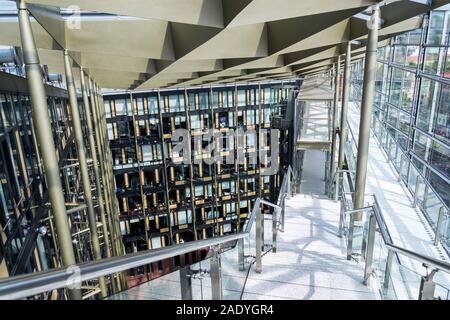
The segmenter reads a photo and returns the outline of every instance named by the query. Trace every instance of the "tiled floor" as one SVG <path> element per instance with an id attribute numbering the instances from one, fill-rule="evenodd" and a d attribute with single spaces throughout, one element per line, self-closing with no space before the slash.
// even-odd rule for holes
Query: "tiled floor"
<path id="1" fill-rule="evenodd" d="M 366 300 L 379 299 L 378 293 L 363 284 L 363 268 L 355 262 L 346 260 L 346 245 L 343 239 L 337 237 L 339 216 L 339 204 L 324 198 L 323 171 L 314 168 L 323 168 L 324 154 L 319 151 L 307 151 L 305 155 L 303 175 L 299 194 L 286 202 L 286 225 L 284 233 L 279 233 L 277 253 L 270 253 L 263 258 L 263 270 L 260 275 L 251 270 L 245 289 L 243 299 L 361 299 Z"/>

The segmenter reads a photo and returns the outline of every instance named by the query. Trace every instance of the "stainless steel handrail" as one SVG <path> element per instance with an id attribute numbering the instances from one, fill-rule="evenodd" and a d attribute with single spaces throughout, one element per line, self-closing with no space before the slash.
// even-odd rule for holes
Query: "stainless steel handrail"
<path id="1" fill-rule="evenodd" d="M 127 270 L 184 254 L 206 248 L 241 239 L 249 235 L 246 231 L 237 234 L 221 237 L 185 243 L 180 245 L 129 254 L 122 256 L 109 258 L 82 264 L 70 266 L 66 268 L 58 268 L 43 272 L 26 274 L 0 280 L 0 299 L 21 299 L 52 290 L 66 287 L 103 276 Z"/>
<path id="2" fill-rule="evenodd" d="M 374 199 L 374 204 L 363 208 L 346 211 L 343 212 L 350 215 L 358 213 L 364 211 L 371 211 L 374 216 L 384 243 L 389 249 L 397 253 L 407 256 L 424 264 L 428 266 L 433 267 L 445 272 L 450 273 L 450 264 L 442 260 L 436 259 L 432 257 L 418 253 L 412 251 L 394 244 L 390 235 L 389 230 L 386 224 L 381 211 L 376 195 L 372 195 Z"/>
<path id="3" fill-rule="evenodd" d="M 214 238 L 185 243 L 174 246 L 129 254 L 123 256 L 108 258 L 97 261 L 74 265 L 62 268 L 57 268 L 43 272 L 33 273 L 2 279 L 0 279 L 0 300 L 5 300 L 20 299 L 36 295 L 51 290 L 69 287 L 69 286 L 100 277 L 138 267 L 209 247 L 216 247 L 229 242 L 241 240 L 249 236 L 254 222 L 257 216 L 261 214 L 260 205 L 265 204 L 273 207 L 277 210 L 282 209 L 280 205 L 275 205 L 257 197 L 251 213 L 242 231 L 236 234 Z M 290 167 L 284 177 L 290 177 L 289 169 L 293 172 Z M 285 194 L 286 190 L 279 190 Z"/>

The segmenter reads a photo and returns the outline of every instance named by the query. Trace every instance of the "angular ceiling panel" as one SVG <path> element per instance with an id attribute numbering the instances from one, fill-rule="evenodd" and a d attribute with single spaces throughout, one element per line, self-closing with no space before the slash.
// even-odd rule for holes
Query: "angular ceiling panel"
<path id="1" fill-rule="evenodd" d="M 384 1 L 364 0 L 149 0 L 28 0 L 30 13 L 34 16 L 32 26 L 42 63 L 52 72 L 63 72 L 61 49 L 68 49 L 76 67 L 82 66 L 103 88 L 132 89 L 148 89 L 160 87 L 175 87 L 273 79 L 284 79 L 327 71 L 336 60 L 336 56 L 344 54 L 346 45 L 349 40 L 361 39 L 361 45 L 354 46 L 352 59 L 363 55 L 368 31 L 366 21 L 354 17 L 376 3 L 380 3 L 383 23 L 379 33 L 381 44 L 397 34 L 419 27 L 423 19 L 417 16 L 437 7 L 448 4 L 450 0 L 433 0 L 431 5 L 417 1 L 397 0 Z M 21 46 L 17 18 L 0 19 L 0 45 Z M 79 27 L 72 27 L 73 18 L 67 10 L 60 9 L 69 7 L 82 9 Z"/>

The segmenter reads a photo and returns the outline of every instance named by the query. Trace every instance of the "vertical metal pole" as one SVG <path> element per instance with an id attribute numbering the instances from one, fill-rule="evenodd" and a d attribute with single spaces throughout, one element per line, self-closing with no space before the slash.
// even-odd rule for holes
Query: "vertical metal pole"
<path id="1" fill-rule="evenodd" d="M 367 285 L 368 281 L 369 278 L 372 273 L 373 254 L 374 250 L 375 238 L 376 226 L 376 222 L 375 215 L 371 212 L 370 218 L 367 243 L 366 255 L 365 259 L 364 284 Z"/>
<path id="2" fill-rule="evenodd" d="M 287 188 L 287 199 L 291 199 L 292 193 L 291 178 L 291 176 L 288 170 L 287 175 L 288 173 Z"/>
<path id="3" fill-rule="evenodd" d="M 277 233 L 278 225 L 277 227 L 278 219 L 278 209 L 276 208 L 273 209 L 272 222 L 272 252 L 275 253 L 276 253 L 277 249 Z"/>
<path id="4" fill-rule="evenodd" d="M 365 64 L 363 90 L 361 109 L 361 114 L 359 132 L 356 178 L 355 187 L 355 191 L 354 208 L 360 208 L 364 206 L 365 185 L 366 181 L 368 157 L 370 136 L 370 125 L 374 99 L 377 58 L 378 36 L 378 30 L 380 18 L 380 9 L 376 5 L 373 9 L 372 19 L 369 30 L 368 41 L 365 59 Z M 359 214 L 354 217 L 358 220 L 361 220 L 361 215 Z"/>
<path id="5" fill-rule="evenodd" d="M 340 172 L 339 174 L 337 170 L 335 173 L 335 178 L 334 178 L 336 182 L 335 188 L 334 193 L 335 191 L 334 198 L 335 196 L 335 201 L 337 202 L 339 198 L 339 195 L 340 189 L 342 185 L 343 177 L 341 173 Z"/>
<path id="6" fill-rule="evenodd" d="M 28 84 L 30 92 L 37 139 L 40 146 L 45 172 L 46 181 L 48 186 L 49 197 L 56 226 L 56 230 L 61 250 L 62 261 L 65 266 L 68 266 L 76 264 L 71 234 L 68 221 L 62 184 L 60 178 L 60 171 L 56 153 L 52 130 L 48 112 L 47 100 L 42 78 L 42 72 L 38 55 L 34 40 L 28 11 L 26 5 L 25 0 L 18 0 L 17 5 L 19 16 L 19 24 L 23 53 Z M 82 300 L 81 290 L 77 289 L 73 289 L 69 290 L 69 299 Z"/>
<path id="7" fill-rule="evenodd" d="M 391 271 L 394 254 L 392 250 L 388 250 L 388 255 L 387 255 L 385 271 L 383 286 L 386 289 L 388 289 L 390 280 Z"/>
<path id="8" fill-rule="evenodd" d="M 413 202 L 413 207 L 417 207 L 418 203 L 418 196 L 420 189 L 420 182 L 421 176 L 419 175 L 417 175 L 416 179 L 414 195 Z"/>
<path id="9" fill-rule="evenodd" d="M 79 111 L 77 97 L 70 59 L 67 50 L 64 50 L 64 62 L 66 78 L 66 82 L 72 118 L 72 123 L 74 130 L 75 140 L 77 151 L 84 195 L 84 201 L 87 206 L 88 223 L 91 237 L 92 249 L 93 255 L 95 260 L 100 260 L 102 259 L 97 229 L 97 220 L 93 204 L 91 186 L 87 164 L 87 159 L 86 157 Z M 107 293 L 104 277 L 99 277 L 99 287 L 101 291 L 101 296 L 106 297 Z"/>
<path id="10" fill-rule="evenodd" d="M 436 228 L 435 235 L 434 245 L 438 245 L 441 239 L 442 235 L 442 227 L 445 219 L 444 208 L 442 205 L 439 210 L 439 212 L 437 224 Z"/>
<path id="11" fill-rule="evenodd" d="M 255 270 L 257 273 L 261 273 L 262 269 L 262 247 L 263 243 L 262 236 L 262 220 L 263 218 L 261 212 L 261 207 L 257 207 L 256 220 L 256 238 L 255 242 L 256 252 L 256 259 Z"/>
<path id="12" fill-rule="evenodd" d="M 342 106 L 340 123 L 339 150 L 338 165 L 339 169 L 343 170 L 344 168 L 345 152 L 344 154 L 345 148 L 345 144 L 347 136 L 347 122 L 348 108 L 350 85 L 350 75 L 351 53 L 351 44 L 350 40 L 347 44 L 347 49 L 346 53 L 344 70 L 343 89 Z"/>
<path id="13" fill-rule="evenodd" d="M 104 146 L 101 139 L 101 131 L 95 98 L 95 94 L 92 80 L 89 76 L 88 81 L 89 95 L 93 121 L 96 141 L 98 148 L 99 164 L 104 196 L 107 213 L 108 226 L 110 233 L 111 240 L 112 250 L 113 255 L 117 256 L 118 255 L 115 244 L 115 229 L 113 228 L 112 219 L 113 213 L 112 209 L 111 200 L 109 193 L 108 183 L 105 171 L 105 164 L 104 155 L 105 153 Z M 114 293 L 118 291 L 118 287 L 116 281 L 114 281 L 115 276 L 112 274 L 112 281 L 111 281 Z"/>
<path id="14" fill-rule="evenodd" d="M 285 228 L 285 209 L 286 195 L 284 195 L 282 199 L 283 199 L 281 209 L 282 207 L 281 216 L 281 226 L 280 231 L 283 232 L 284 232 Z"/>
<path id="15" fill-rule="evenodd" d="M 89 101 L 85 79 L 85 75 L 82 67 L 80 72 L 81 86 L 86 119 L 87 128 L 87 132 L 89 141 L 91 156 L 93 160 L 93 168 L 97 193 L 97 198 L 101 221 L 106 252 L 106 257 L 111 257 L 111 250 L 109 240 L 109 236 L 107 223 L 105 214 L 103 194 L 102 193 L 102 187 L 100 181 L 100 176 L 98 167 L 99 165 L 96 150 L 96 145 L 94 140 L 92 120 L 93 117 L 92 112 L 92 108 L 89 103 Z"/>
<path id="16" fill-rule="evenodd" d="M 213 249 L 214 251 L 213 257 L 210 260 L 210 270 L 211 284 L 212 296 L 212 300 L 222 300 L 223 298 L 222 286 L 222 282 L 221 259 L 220 254 L 217 249 Z"/>
<path id="17" fill-rule="evenodd" d="M 422 276 L 420 286 L 419 295 L 418 300 L 433 300 L 434 298 L 435 289 L 436 285 L 433 281 L 434 276 L 438 270 L 434 268 L 428 275 L 424 276 Z"/>
<path id="18" fill-rule="evenodd" d="M 193 300 L 192 291 L 192 277 L 191 279 L 192 273 L 190 267 L 191 266 L 185 266 L 180 269 L 179 274 L 180 272 L 180 282 L 181 296 L 182 300 Z"/>
<path id="19" fill-rule="evenodd" d="M 330 196 L 333 189 L 333 184 L 336 187 L 337 184 L 335 170 L 336 172 L 336 164 L 335 160 L 336 150 L 336 120 L 338 116 L 339 100 L 339 93 L 340 85 L 339 81 L 340 67 L 340 56 L 338 56 L 337 59 L 334 84 L 334 101 L 332 117 L 332 124 L 331 126 L 332 142 L 330 160 L 331 160 L 330 171 L 329 176 L 330 174 L 330 179 L 329 190 Z"/>
<path id="20" fill-rule="evenodd" d="M 344 205 L 344 201 L 342 199 L 340 206 L 340 216 L 339 225 L 338 236 L 341 237 L 343 236 L 344 229 L 345 213 Z"/>
<path id="21" fill-rule="evenodd" d="M 402 174 L 404 163 L 404 158 L 402 155 L 400 158 L 399 171 L 398 178 L 398 182 L 401 182 L 402 178 Z"/>
<path id="22" fill-rule="evenodd" d="M 238 239 L 238 259 L 239 269 L 240 271 L 244 271 L 245 269 L 245 254 L 244 239 L 240 239 L 239 241 Z"/>
<path id="23" fill-rule="evenodd" d="M 111 203 L 111 222 L 114 233 L 114 237 L 113 237 L 116 248 L 116 255 L 122 255 L 124 251 L 119 224 L 120 224 L 118 212 L 118 201 L 115 195 L 115 189 L 114 178 L 112 170 L 111 152 L 109 146 L 109 140 L 107 136 L 107 131 L 106 116 L 103 101 L 99 93 L 101 88 L 95 83 L 93 84 L 94 90 L 94 97 L 100 129 L 99 133 L 102 140 L 105 157 L 105 168 L 107 188 L 110 195 Z M 127 282 L 124 273 L 118 273 L 116 277 L 118 289 L 120 290 L 127 287 Z"/>

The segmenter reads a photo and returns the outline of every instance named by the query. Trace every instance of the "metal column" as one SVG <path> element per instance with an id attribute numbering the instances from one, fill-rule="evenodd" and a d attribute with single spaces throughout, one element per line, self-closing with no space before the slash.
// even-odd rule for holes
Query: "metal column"
<path id="1" fill-rule="evenodd" d="M 373 263 L 373 257 L 375 241 L 376 226 L 376 222 L 375 215 L 372 213 L 370 217 L 368 233 L 367 247 L 366 252 L 365 261 L 364 282 L 365 285 L 367 285 L 369 278 L 373 271 L 372 265 Z"/>
<path id="2" fill-rule="evenodd" d="M 91 186 L 84 143 L 79 111 L 77 97 L 70 59 L 67 50 L 64 50 L 64 62 L 66 78 L 66 83 L 69 99 L 72 118 L 72 125 L 74 129 L 75 140 L 83 189 L 84 195 L 84 201 L 87 207 L 88 222 L 91 238 L 92 250 L 95 261 L 102 259 L 97 229 L 97 220 L 93 204 Z M 104 276 L 98 279 L 101 292 L 101 296 L 106 297 L 107 293 Z"/>
<path id="3" fill-rule="evenodd" d="M 346 56 L 344 70 L 343 89 L 342 106 L 340 124 L 340 133 L 338 166 L 340 170 L 344 169 L 344 163 L 345 153 L 344 155 L 345 147 L 345 143 L 347 136 L 347 121 L 348 107 L 350 87 L 350 75 L 351 53 L 351 40 L 347 44 Z"/>
<path id="4" fill-rule="evenodd" d="M 263 226 L 262 222 L 263 216 L 261 211 L 261 207 L 260 205 L 257 209 L 256 218 L 256 238 L 255 242 L 256 252 L 255 272 L 257 273 L 261 273 L 262 271 L 262 262 L 263 240 L 263 231 L 262 233 Z"/>
<path id="5" fill-rule="evenodd" d="M 222 285 L 222 281 L 221 260 L 220 253 L 217 248 L 213 248 L 212 250 L 214 251 L 213 255 L 210 259 L 210 271 L 212 296 L 212 300 L 222 300 L 223 298 Z"/>
<path id="6" fill-rule="evenodd" d="M 88 83 L 90 102 L 94 127 L 96 142 L 98 150 L 100 173 L 103 186 L 103 190 L 106 208 L 107 212 L 107 216 L 108 228 L 110 232 L 112 251 L 113 255 L 118 256 L 117 249 L 115 245 L 115 231 L 113 227 L 112 220 L 113 212 L 111 202 L 111 198 L 109 192 L 109 187 L 108 180 L 105 173 L 106 169 L 105 170 L 106 165 L 104 157 L 105 151 L 103 143 L 101 137 L 101 128 L 97 110 L 94 85 L 91 78 L 88 78 Z M 114 282 L 114 274 L 113 276 L 112 285 L 114 293 L 121 289 L 117 279 Z"/>
<path id="7" fill-rule="evenodd" d="M 181 268 L 179 272 L 180 276 L 180 284 L 181 296 L 182 300 L 193 300 L 192 289 L 192 272 L 190 266 L 185 266 Z"/>
<path id="8" fill-rule="evenodd" d="M 18 0 L 17 4 L 19 19 L 19 24 L 25 67 L 31 98 L 34 122 L 35 126 L 37 139 L 40 146 L 45 173 L 51 207 L 55 222 L 57 235 L 59 242 L 63 265 L 68 266 L 76 264 L 71 234 L 68 221 L 62 184 L 60 178 L 60 171 L 59 164 L 57 159 L 51 124 L 48 113 L 47 99 L 42 77 L 42 72 L 38 55 L 34 40 L 28 11 L 24 0 Z M 82 300 L 81 289 L 71 289 L 69 292 L 69 299 Z"/>
<path id="9" fill-rule="evenodd" d="M 364 204 L 365 184 L 366 180 L 369 144 L 371 119 L 374 99 L 375 87 L 375 82 L 377 59 L 378 35 L 378 31 L 380 20 L 380 11 L 378 6 L 373 7 L 373 13 L 371 22 L 369 25 L 369 30 L 368 41 L 365 59 L 364 81 L 363 88 L 359 134 L 356 175 L 355 190 L 354 209 L 362 208 Z M 354 219 L 360 219 L 357 214 Z"/>
<path id="10" fill-rule="evenodd" d="M 113 163 L 111 157 L 111 153 L 109 139 L 107 134 L 108 130 L 107 127 L 106 116 L 103 99 L 100 93 L 100 87 L 95 83 L 96 100 L 97 104 L 97 111 L 100 117 L 102 127 L 103 141 L 104 143 L 107 175 L 109 178 L 110 190 L 112 201 L 113 210 L 112 221 L 113 226 L 116 237 L 115 238 L 115 242 L 117 245 L 117 252 L 119 256 L 125 254 L 125 249 L 122 240 L 120 226 L 120 221 L 119 217 L 120 213 L 119 207 L 118 200 L 115 194 L 116 190 L 115 178 L 113 171 Z M 118 273 L 118 278 L 121 284 L 122 291 L 128 287 L 126 272 Z"/>
<path id="11" fill-rule="evenodd" d="M 96 145 L 94 139 L 92 123 L 92 109 L 89 104 L 89 100 L 85 81 L 85 77 L 83 69 L 81 68 L 80 74 L 82 94 L 83 98 L 84 110 L 86 118 L 87 130 L 92 160 L 93 160 L 93 168 L 97 193 L 97 198 L 100 215 L 102 226 L 103 234 L 107 257 L 111 257 L 111 250 L 109 242 L 109 236 L 105 213 L 104 206 L 104 201 L 102 193 L 102 187 L 100 182 L 100 178 L 98 166 L 99 165 L 96 150 Z"/>
<path id="12" fill-rule="evenodd" d="M 337 191 L 338 184 L 338 180 L 336 178 L 336 165 L 335 161 L 336 147 L 336 120 L 338 116 L 339 100 L 339 94 L 340 84 L 339 80 L 340 68 L 340 56 L 337 57 L 335 76 L 334 85 L 334 102 L 332 118 L 332 124 L 331 128 L 332 132 L 332 140 L 331 153 L 330 160 L 331 158 L 330 173 L 330 188 L 329 186 L 330 193 L 331 197 L 333 183 L 335 183 L 335 191 Z"/>

